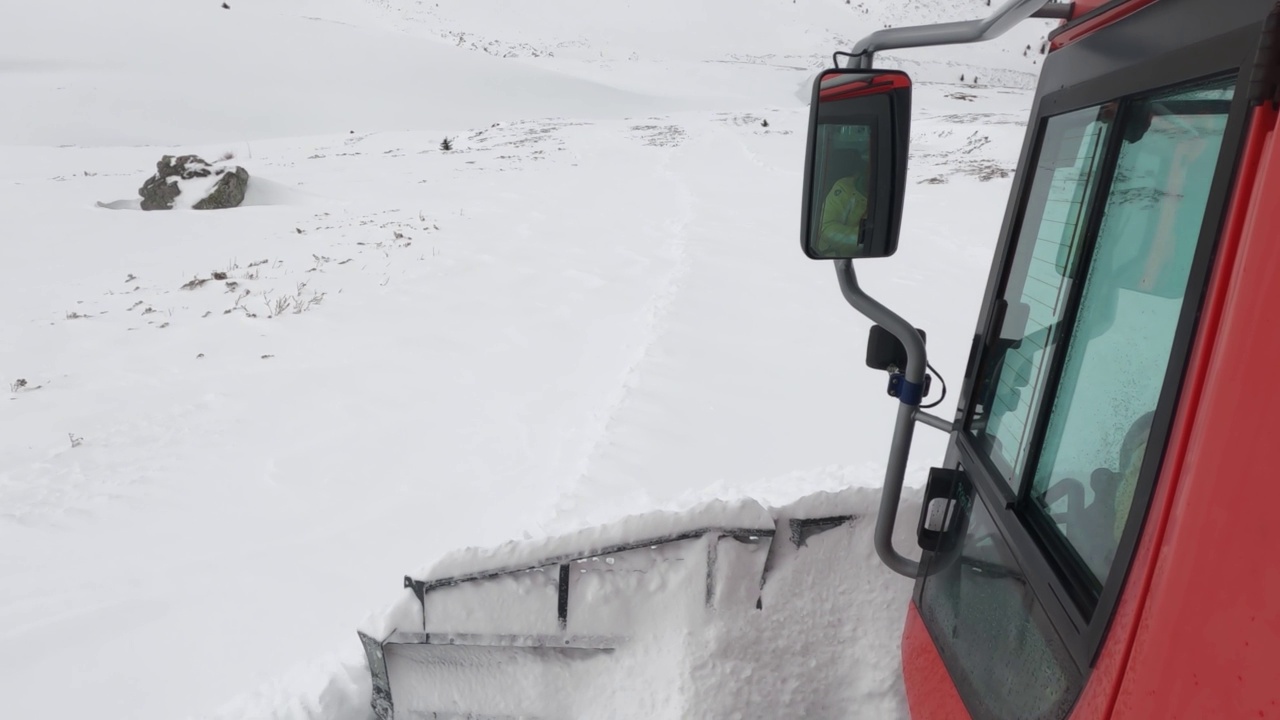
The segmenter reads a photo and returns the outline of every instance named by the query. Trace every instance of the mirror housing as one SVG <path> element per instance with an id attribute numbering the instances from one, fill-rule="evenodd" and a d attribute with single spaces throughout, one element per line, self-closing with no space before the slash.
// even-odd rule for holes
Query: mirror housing
<path id="1" fill-rule="evenodd" d="M 911 81 L 906 73 L 893 70 L 826 69 L 815 80 L 811 104 L 804 181 L 801 242 L 804 253 L 812 259 L 855 259 L 891 256 L 896 250 L 902 211 L 909 146 Z"/>
<path id="2" fill-rule="evenodd" d="M 900 372 L 906 368 L 908 360 L 907 352 L 903 344 L 887 330 L 879 325 L 873 325 L 870 330 L 868 340 L 866 358 L 866 366 L 872 369 L 888 371 L 893 367 L 895 372 Z M 923 341 L 927 343 L 927 336 L 924 330 L 917 328 L 918 333 Z"/>

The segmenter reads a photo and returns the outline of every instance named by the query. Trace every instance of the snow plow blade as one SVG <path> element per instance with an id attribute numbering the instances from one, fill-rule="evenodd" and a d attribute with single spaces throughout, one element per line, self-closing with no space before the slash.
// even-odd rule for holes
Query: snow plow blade
<path id="1" fill-rule="evenodd" d="M 373 672 L 374 699 L 373 707 L 379 718 L 461 718 L 478 719 L 557 717 L 554 707 L 539 707 L 537 688 L 575 682 L 587 682 L 599 669 L 596 656 L 614 651 L 617 642 L 607 638 L 461 635 L 447 636 L 397 632 L 381 643 L 361 633 Z M 504 677 L 511 697 L 525 698 L 519 713 L 509 712 L 510 697 L 469 697 L 468 689 L 484 684 L 497 673 Z M 398 704 L 392 703 L 391 686 L 397 687 Z M 473 708 L 492 711 L 476 713 Z M 381 659 L 382 665 L 375 665 L 375 658 Z"/>
<path id="2" fill-rule="evenodd" d="M 636 631 L 661 632 L 725 603 L 757 602 L 774 527 L 698 529 L 558 555 L 512 566 L 429 580 L 404 579 L 422 610 L 420 632 L 397 629 L 381 640 L 359 632 L 369 664 L 373 687 L 372 706 L 379 720 L 405 720 L 409 718 L 560 718 L 574 716 L 578 698 L 546 692 L 547 688 L 579 688 L 610 676 L 607 656 L 626 644 Z M 619 677 L 609 681 L 616 690 L 619 684 L 634 685 L 640 679 Z M 503 693 L 488 692 L 497 683 Z"/>
<path id="3" fill-rule="evenodd" d="M 625 717 L 648 718 L 751 715 L 779 702 L 820 713 L 841 693 L 867 691 L 867 717 L 897 715 L 896 669 L 876 659 L 886 644 L 894 647 L 910 585 L 882 568 L 869 548 L 878 494 L 856 488 L 846 493 L 824 493 L 772 513 L 755 503 L 633 518 L 566 536 L 456 553 L 417 577 L 404 578 L 405 593 L 395 609 L 359 630 L 372 681 L 371 705 L 378 720 Z M 809 667 L 830 666 L 833 690 L 815 693 L 800 679 Z M 843 626 L 816 619 L 815 610 L 857 607 L 856 622 Z M 850 684 L 841 669 L 865 661 L 867 682 Z"/>

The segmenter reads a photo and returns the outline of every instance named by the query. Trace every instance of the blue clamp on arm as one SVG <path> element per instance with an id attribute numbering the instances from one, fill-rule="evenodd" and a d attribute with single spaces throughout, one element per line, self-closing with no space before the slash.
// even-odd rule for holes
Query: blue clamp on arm
<path id="1" fill-rule="evenodd" d="M 889 383 L 888 394 L 893 397 L 898 398 L 902 403 L 913 406 L 919 406 L 926 391 L 926 385 L 908 382 L 903 373 L 891 373 Z"/>

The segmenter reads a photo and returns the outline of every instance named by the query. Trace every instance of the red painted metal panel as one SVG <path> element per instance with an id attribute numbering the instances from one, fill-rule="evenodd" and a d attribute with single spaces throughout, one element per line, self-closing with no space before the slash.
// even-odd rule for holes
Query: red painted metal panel
<path id="1" fill-rule="evenodd" d="M 910 603 L 902 638 L 902 651 L 903 673 L 910 713 L 913 720 L 969 720 L 969 715 L 914 603 Z"/>
<path id="2" fill-rule="evenodd" d="M 1110 0 L 1075 0 L 1072 4 L 1070 20 L 1074 20 L 1078 19 L 1082 16 L 1095 11 L 1110 2 Z"/>
<path id="3" fill-rule="evenodd" d="M 1280 415 L 1273 407 L 1280 394 L 1280 258 L 1280 144 L 1275 136 L 1276 112 L 1266 107 L 1256 111 L 1255 123 L 1268 129 L 1247 210 L 1240 228 L 1238 258 L 1218 265 L 1218 274 L 1231 273 L 1231 283 L 1215 285 L 1222 314 L 1204 374 L 1205 380 L 1158 558 L 1113 712 L 1115 718 L 1280 718 L 1280 565 L 1270 558 L 1280 534 L 1280 483 L 1275 480 L 1277 460 L 1273 452 L 1280 434 Z"/>
<path id="4" fill-rule="evenodd" d="M 839 82 L 845 76 L 834 74 L 830 78 L 839 84 L 820 88 L 819 98 L 823 101 L 835 101 L 864 96 L 882 94 L 899 89 L 911 89 L 911 82 L 909 76 L 903 73 L 884 73 L 867 80 Z"/>
<path id="5" fill-rule="evenodd" d="M 1147 597 L 1156 567 L 1156 552 L 1165 538 L 1176 486 L 1183 470 L 1188 446 L 1206 381 L 1210 361 L 1236 264 L 1237 251 L 1251 202 L 1260 159 L 1275 118 L 1260 110 L 1255 116 L 1244 144 L 1237 184 L 1226 219 L 1215 265 L 1183 386 L 1182 392 L 1145 528 L 1107 638 L 1084 691 L 1072 715 L 1072 720 L 1090 720 L 1111 716 L 1138 629 L 1140 613 Z"/>
<path id="6" fill-rule="evenodd" d="M 1059 49 L 1126 17 L 1155 2 L 1157 0 L 1130 0 L 1125 3 L 1117 6 L 1107 11 L 1068 27 L 1054 37 L 1051 42 L 1051 51 Z M 1073 17 L 1080 17 L 1084 13 L 1073 13 Z M 1097 8 L 1101 3 L 1092 8 Z"/>

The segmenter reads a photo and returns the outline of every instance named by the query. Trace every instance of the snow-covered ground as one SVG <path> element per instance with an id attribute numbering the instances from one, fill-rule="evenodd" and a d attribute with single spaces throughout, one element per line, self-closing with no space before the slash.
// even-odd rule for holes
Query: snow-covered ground
<path id="1" fill-rule="evenodd" d="M 360 718 L 361 653 L 353 627 L 399 597 L 400 577 L 458 548 L 562 534 L 631 514 L 749 498 L 780 508 L 810 493 L 879 484 L 894 410 L 882 376 L 861 367 L 867 324 L 842 302 L 829 264 L 804 260 L 796 241 L 808 84 L 833 51 L 882 26 L 983 16 L 983 0 L 875 2 L 488 0 L 231 0 L 43 1 L 6 7 L 0 35 L 0 372 L 6 391 L 0 427 L 0 717 L 167 719 L 198 716 Z M 862 266 L 864 285 L 929 332 L 933 363 L 949 380 L 960 377 L 1021 137 L 1045 23 L 1030 23 L 990 46 L 905 53 L 894 58 L 917 76 L 910 188 L 900 253 Z M 161 154 L 191 152 L 245 166 L 253 177 L 244 208 L 147 214 L 129 209 Z M 919 431 L 910 481 L 941 456 L 941 434 Z M 900 625 L 880 623 L 878 647 L 892 655 Z M 883 588 L 905 604 L 906 583 Z"/>

